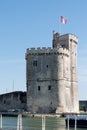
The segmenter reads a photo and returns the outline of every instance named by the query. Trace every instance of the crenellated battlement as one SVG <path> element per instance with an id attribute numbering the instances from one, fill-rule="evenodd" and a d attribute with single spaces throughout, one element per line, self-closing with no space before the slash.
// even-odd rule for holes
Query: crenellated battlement
<path id="1" fill-rule="evenodd" d="M 28 48 L 26 53 L 26 57 L 28 55 L 36 55 L 49 54 L 61 54 L 69 56 L 69 50 L 65 48 L 59 47 L 61 48 L 55 48 L 47 47 L 49 48 L 43 47 L 41 48 Z"/>

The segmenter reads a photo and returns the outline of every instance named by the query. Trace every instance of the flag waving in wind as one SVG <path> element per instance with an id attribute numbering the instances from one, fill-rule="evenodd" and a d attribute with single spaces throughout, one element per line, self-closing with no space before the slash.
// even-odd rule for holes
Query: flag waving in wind
<path id="1" fill-rule="evenodd" d="M 60 18 L 60 22 L 64 24 L 68 23 L 67 22 L 67 19 L 62 16 Z"/>

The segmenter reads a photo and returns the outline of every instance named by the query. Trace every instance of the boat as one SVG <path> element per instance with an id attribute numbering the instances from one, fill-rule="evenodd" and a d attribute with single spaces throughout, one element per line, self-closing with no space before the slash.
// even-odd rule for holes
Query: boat
<path id="1" fill-rule="evenodd" d="M 71 115 L 73 116 L 68 115 L 65 119 L 66 127 L 72 127 L 83 128 L 87 128 L 87 115 Z"/>

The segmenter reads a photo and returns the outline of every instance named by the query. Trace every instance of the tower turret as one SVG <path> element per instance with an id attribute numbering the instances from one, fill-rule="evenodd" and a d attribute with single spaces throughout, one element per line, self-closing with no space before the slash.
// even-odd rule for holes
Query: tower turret
<path id="1" fill-rule="evenodd" d="M 60 45 L 59 40 L 60 34 L 58 33 L 53 33 L 53 43 L 52 47 L 55 48 L 59 48 Z"/>

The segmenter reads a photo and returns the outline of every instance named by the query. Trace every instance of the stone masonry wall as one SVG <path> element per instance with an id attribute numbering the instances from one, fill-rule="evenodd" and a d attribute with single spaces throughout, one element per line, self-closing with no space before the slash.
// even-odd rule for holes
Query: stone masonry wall
<path id="1" fill-rule="evenodd" d="M 27 95 L 27 110 L 31 112 L 32 113 L 45 113 L 71 112 L 77 112 L 79 111 L 78 98 L 78 91 L 77 72 L 77 41 L 78 43 L 77 37 L 71 34 L 60 35 L 56 33 L 56 34 L 53 35 L 53 48 L 44 48 L 46 47 L 40 48 L 36 48 L 38 49 L 33 48 L 29 49 L 29 47 L 26 52 L 26 75 Z"/>

